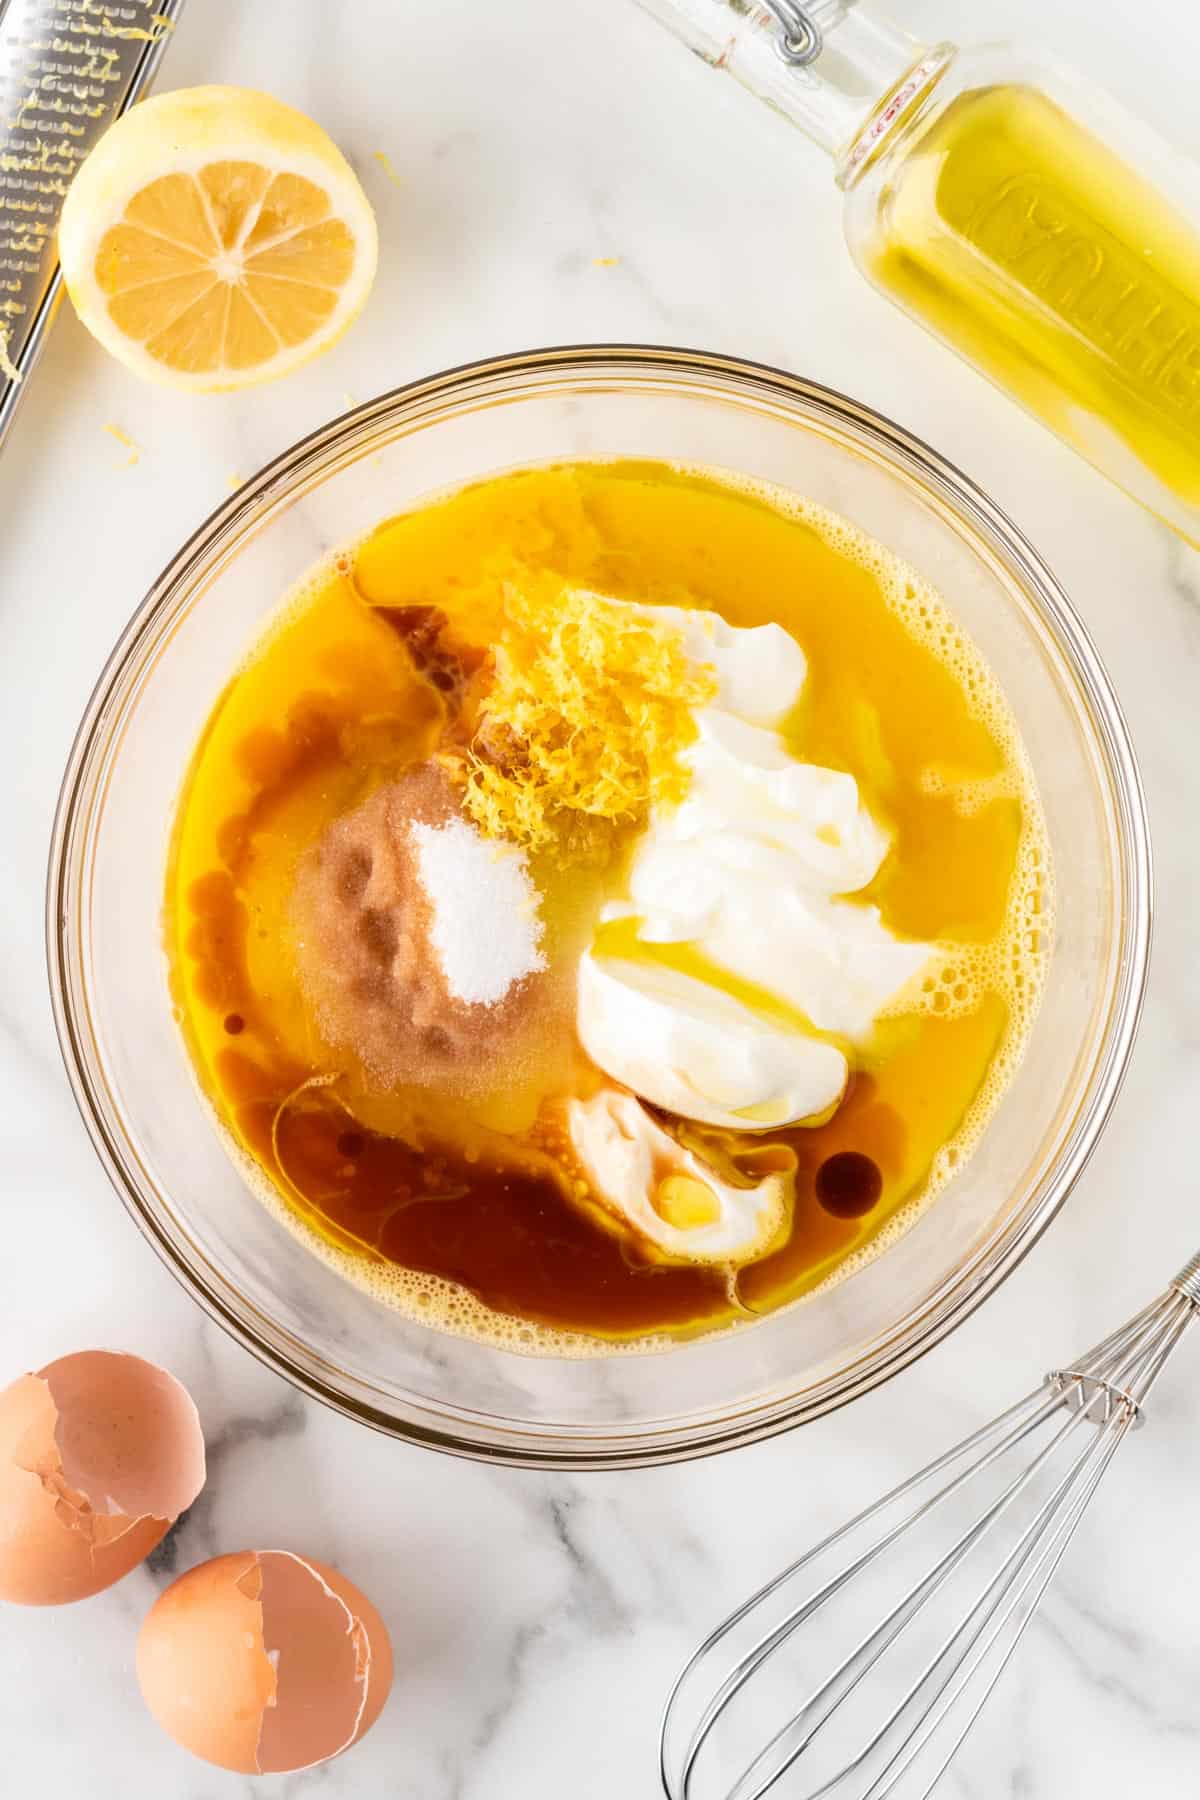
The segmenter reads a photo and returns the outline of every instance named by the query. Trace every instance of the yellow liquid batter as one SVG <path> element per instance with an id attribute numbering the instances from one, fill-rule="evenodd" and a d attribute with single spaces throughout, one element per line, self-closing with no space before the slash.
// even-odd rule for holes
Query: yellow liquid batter
<path id="1" fill-rule="evenodd" d="M 1200 538 L 1200 233 L 1081 125 L 1036 90 L 1014 86 L 976 89 L 954 100 L 904 159 L 879 202 L 875 229 L 863 252 L 863 266 L 880 287 L 1016 396 L 1089 459 L 1191 538 Z"/>
<path id="2" fill-rule="evenodd" d="M 527 1349 L 630 1346 L 716 1328 L 778 1306 L 850 1267 L 888 1238 L 967 1156 L 1019 1058 L 1040 990 L 1049 945 L 1050 879 L 1040 807 L 1004 696 L 935 593 L 852 527 L 793 498 L 662 465 L 625 462 L 553 466 L 495 478 L 391 520 L 317 573 L 292 600 L 218 700 L 181 794 L 167 885 L 167 945 L 182 1024 L 205 1092 L 268 1198 L 351 1277 L 415 1316 Z M 503 585 L 532 569 L 620 599 L 710 608 L 738 627 L 776 621 L 793 633 L 808 657 L 808 682 L 789 731 L 797 755 L 856 776 L 864 802 L 892 835 L 892 849 L 868 891 L 889 930 L 939 946 L 925 976 L 878 1025 L 835 1116 L 817 1127 L 720 1138 L 748 1175 L 783 1144 L 798 1160 L 794 1214 L 786 1243 L 738 1272 L 668 1262 L 615 1231 L 583 1197 L 519 1173 L 519 1152 L 544 1098 L 595 1083 L 595 1070 L 561 1036 L 518 1075 L 498 1066 L 492 1090 L 477 1101 L 379 1090 L 369 1074 L 325 1043 L 296 980 L 291 904 L 297 861 L 329 823 L 433 750 L 444 725 L 444 706 L 389 620 L 389 608 L 438 607 L 461 637 L 485 647 L 499 626 Z M 592 929 L 604 879 L 597 871 L 539 869 L 553 954 L 569 959 Z M 877 1202 L 857 1216 L 839 1216 L 817 1200 L 817 1169 L 846 1149 L 871 1158 L 882 1177 Z M 491 1167 L 472 1144 L 475 1125 L 509 1134 L 514 1160 Z M 692 948 L 641 946 L 687 968 Z"/>

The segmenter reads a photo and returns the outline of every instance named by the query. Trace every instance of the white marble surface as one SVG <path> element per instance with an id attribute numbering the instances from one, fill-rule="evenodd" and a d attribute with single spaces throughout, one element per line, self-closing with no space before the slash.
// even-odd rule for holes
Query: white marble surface
<path id="1" fill-rule="evenodd" d="M 238 1781 L 186 1759 L 142 1711 L 131 1672 L 135 1626 L 169 1573 L 221 1548 L 288 1542 L 341 1564 L 372 1592 L 393 1624 L 400 1664 L 395 1695 L 379 1727 L 350 1758 L 272 1791 L 407 1800 L 652 1795 L 656 1714 L 667 1679 L 702 1626 L 798 1548 L 1139 1304 L 1196 1244 L 1200 1029 L 1197 677 L 1200 672 L 1200 561 L 866 288 L 840 249 L 837 199 L 819 153 L 687 56 L 626 0 L 191 0 L 161 77 L 164 85 L 226 80 L 268 88 L 322 119 L 358 165 L 380 215 L 381 275 L 369 313 L 336 352 L 278 387 L 204 401 L 143 388 L 102 355 L 65 309 L 0 469 L 0 759 L 6 794 L 0 880 L 0 1127 L 6 1200 L 0 1266 L 0 1377 L 87 1344 L 118 1344 L 167 1361 L 196 1393 L 209 1438 L 207 1492 L 165 1553 L 109 1593 L 67 1612 L 0 1612 L 0 1791 L 51 1800 L 216 1800 Z M 74 723 L 112 639 L 163 560 L 240 476 L 348 403 L 420 373 L 499 349 L 601 338 L 653 339 L 745 353 L 844 387 L 924 434 L 989 488 L 1039 546 L 1077 601 L 1116 677 L 1142 759 L 1157 843 L 1161 922 L 1146 1020 L 1127 1089 L 1089 1172 L 1042 1244 L 996 1297 L 927 1360 L 842 1414 L 767 1445 L 683 1468 L 575 1479 L 484 1470 L 375 1437 L 300 1397 L 208 1324 L 131 1228 L 84 1139 L 59 1065 L 42 970 L 41 882 L 51 814 Z M 968 1800 L 1183 1800 L 1200 1786 L 1200 1579 L 1194 1530 L 1200 1482 L 1200 1340 L 1164 1381 L 1152 1426 L 1127 1447 L 982 1728 L 945 1786 Z M 1195 96 L 1200 17 L 1180 0 L 1102 7 L 1078 0 L 894 0 L 916 30 L 963 39 L 1028 34 L 1055 46 L 1200 155 Z M 105 424 L 117 423 L 142 449 L 134 467 Z"/>

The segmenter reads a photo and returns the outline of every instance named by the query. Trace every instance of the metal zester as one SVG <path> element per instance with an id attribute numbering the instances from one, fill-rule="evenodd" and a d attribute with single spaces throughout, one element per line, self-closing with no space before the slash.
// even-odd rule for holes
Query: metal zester
<path id="1" fill-rule="evenodd" d="M 184 0 L 0 0 L 0 441 L 2 445 L 56 309 L 61 283 L 56 251 L 56 232 L 62 204 L 75 171 L 107 127 L 145 91 L 155 72 Z"/>

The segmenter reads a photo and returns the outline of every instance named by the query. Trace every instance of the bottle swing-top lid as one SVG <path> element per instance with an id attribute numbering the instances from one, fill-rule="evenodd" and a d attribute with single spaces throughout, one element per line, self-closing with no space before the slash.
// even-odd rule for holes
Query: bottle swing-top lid
<path id="1" fill-rule="evenodd" d="M 839 179 L 845 181 L 892 120 L 937 73 L 953 53 L 951 46 L 926 47 L 890 21 L 870 0 L 640 0 L 643 5 L 714 67 L 725 71 L 797 125 L 839 163 Z"/>

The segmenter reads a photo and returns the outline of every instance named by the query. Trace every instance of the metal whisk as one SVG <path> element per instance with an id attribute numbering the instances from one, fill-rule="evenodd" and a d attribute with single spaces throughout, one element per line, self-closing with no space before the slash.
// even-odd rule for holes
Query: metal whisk
<path id="1" fill-rule="evenodd" d="M 1028 1623 L 1105 1471 L 1178 1343 L 1200 1310 L 1200 1257 L 1197 1253 L 1161 1297 L 1072 1366 L 1052 1372 L 1038 1389 L 840 1529 L 768 1583 L 711 1634 L 681 1673 L 668 1701 L 661 1734 L 661 1776 L 669 1800 L 755 1800 L 773 1790 L 797 1800 L 918 1800 L 931 1793 L 969 1731 Z"/>

